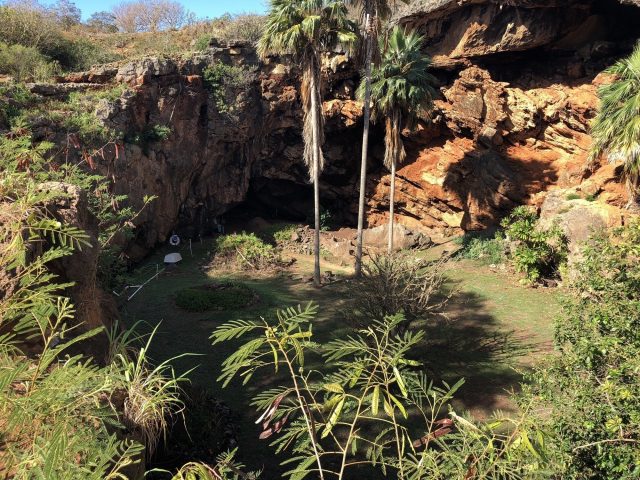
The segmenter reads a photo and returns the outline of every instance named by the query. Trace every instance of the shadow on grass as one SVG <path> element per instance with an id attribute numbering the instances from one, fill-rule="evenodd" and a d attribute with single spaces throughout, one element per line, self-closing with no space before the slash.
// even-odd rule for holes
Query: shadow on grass
<path id="1" fill-rule="evenodd" d="M 523 377 L 518 371 L 518 358 L 542 350 L 542 345 L 534 345 L 531 338 L 512 330 L 506 330 L 488 310 L 486 299 L 476 293 L 459 289 L 457 283 L 451 282 L 448 287 L 453 290 L 453 294 L 446 307 L 445 316 L 416 321 L 412 325 L 412 330 L 421 330 L 426 334 L 421 349 L 416 351 L 413 358 L 422 362 L 425 366 L 428 376 L 436 382 L 445 381 L 452 384 L 461 378 L 465 378 L 465 385 L 457 392 L 455 403 L 456 407 L 470 411 L 477 417 L 485 417 L 495 410 L 509 410 L 515 407 L 509 399 L 509 392 L 517 390 Z"/>

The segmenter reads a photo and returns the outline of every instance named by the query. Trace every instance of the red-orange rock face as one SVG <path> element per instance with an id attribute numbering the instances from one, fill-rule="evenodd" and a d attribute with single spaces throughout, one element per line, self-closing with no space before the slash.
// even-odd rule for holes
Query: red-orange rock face
<path id="1" fill-rule="evenodd" d="M 621 207 L 626 201 L 624 191 L 617 180 L 614 165 L 598 164 L 594 174 L 587 170 L 590 146 L 589 125 L 596 112 L 598 100 L 596 87 L 587 79 L 572 85 L 555 84 L 542 88 L 524 89 L 493 81 L 489 73 L 477 67 L 471 67 L 463 71 L 451 87 L 443 89 L 443 99 L 436 102 L 448 135 L 423 138 L 422 131 L 408 139 L 408 160 L 398 172 L 399 185 L 397 199 L 400 209 L 398 220 L 410 227 L 424 230 L 437 229 L 445 233 L 480 229 L 496 224 L 503 215 L 517 205 L 524 203 L 540 204 L 546 191 L 555 188 L 568 188 L 583 185 L 592 195 L 601 194 L 603 201 Z M 375 189 L 369 205 L 376 210 L 387 203 L 389 179 L 385 176 Z M 371 216 L 373 223 L 384 221 L 384 211 Z"/>
<path id="2" fill-rule="evenodd" d="M 640 23 L 640 9 L 611 0 L 497 1 L 416 0 L 398 14 L 395 21 L 418 28 L 425 36 L 426 50 L 434 56 L 433 72 L 442 84 L 430 121 L 424 120 L 414 132 L 404 132 L 408 159 L 398 172 L 397 221 L 434 237 L 493 226 L 514 207 L 525 202 L 542 207 L 547 192 L 564 188 L 612 208 L 620 208 L 628 201 L 616 167 L 601 161 L 587 169 L 590 144 L 589 127 L 598 107 L 597 86 L 612 80 L 599 72 L 630 51 Z M 158 195 L 158 200 L 137 219 L 139 230 L 136 244 L 148 248 L 164 240 L 177 227 L 187 236 L 204 232 L 213 219 L 244 203 L 262 211 L 261 215 L 303 219 L 312 209 L 311 191 L 303 162 L 302 121 L 298 71 L 287 59 L 271 58 L 261 62 L 249 45 L 218 47 L 187 60 L 147 59 L 114 68 L 106 67 L 65 80 L 74 82 L 117 81 L 133 86 L 118 102 L 98 105 L 99 118 L 114 129 L 139 131 L 153 124 L 171 125 L 170 138 L 144 146 L 126 145 L 125 156 L 107 162 L 101 167 L 115 179 L 117 192 L 128 194 L 135 203 L 146 194 Z M 326 141 L 323 148 L 326 167 L 321 179 L 322 202 L 340 222 L 353 225 L 356 217 L 363 108 L 353 95 L 360 80 L 357 68 L 344 54 L 327 55 L 323 68 Z M 367 188 L 368 222 L 374 226 L 387 220 L 389 177 L 383 166 L 383 127 L 379 124 L 372 126 Z M 244 67 L 250 77 L 242 88 L 227 88 L 223 112 L 201 82 L 203 68 L 217 61 Z"/>

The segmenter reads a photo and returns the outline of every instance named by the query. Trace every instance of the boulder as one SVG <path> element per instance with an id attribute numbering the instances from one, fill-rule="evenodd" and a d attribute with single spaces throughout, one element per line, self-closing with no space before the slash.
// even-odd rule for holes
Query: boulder
<path id="1" fill-rule="evenodd" d="M 394 223 L 394 232 L 393 236 L 394 248 L 396 251 L 405 249 L 420 248 L 427 248 L 432 244 L 431 239 L 427 236 L 421 233 L 413 231 L 403 225 L 398 223 Z M 373 248 L 382 250 L 387 248 L 388 240 L 389 225 L 385 224 L 374 228 L 364 229 L 363 236 L 364 243 L 367 248 Z"/>
<path id="2" fill-rule="evenodd" d="M 629 222 L 630 218 L 635 216 L 632 212 L 625 211 L 597 200 L 591 201 L 582 197 L 581 193 L 575 189 L 556 189 L 547 194 L 540 210 L 539 228 L 547 229 L 556 224 L 562 229 L 567 238 L 570 254 L 570 258 L 579 255 L 581 247 L 588 238 L 594 234 L 607 228 L 620 226 Z"/>

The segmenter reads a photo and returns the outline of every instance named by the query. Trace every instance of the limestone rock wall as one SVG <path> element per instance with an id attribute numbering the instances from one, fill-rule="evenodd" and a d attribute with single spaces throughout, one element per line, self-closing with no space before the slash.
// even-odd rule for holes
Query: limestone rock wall
<path id="1" fill-rule="evenodd" d="M 593 1 L 556 0 L 552 1 L 430 0 L 413 2 L 395 16 L 397 22 L 416 27 L 425 35 L 427 51 L 434 56 L 434 72 L 442 84 L 434 113 L 406 138 L 408 160 L 398 173 L 397 221 L 407 226 L 437 236 L 490 227 L 518 203 L 541 204 L 547 191 L 570 187 L 617 209 L 627 203 L 616 166 L 600 164 L 585 168 L 590 142 L 589 125 L 597 109 L 597 86 L 607 79 L 597 73 L 629 51 L 637 34 L 633 26 L 640 23 L 640 9 L 611 0 Z M 117 102 L 102 102 L 96 110 L 103 123 L 121 131 L 143 131 L 153 125 L 169 125 L 169 138 L 142 145 L 127 143 L 120 155 L 107 158 L 100 168 L 114 180 L 116 191 L 128 194 L 133 202 L 140 202 L 143 195 L 155 194 L 159 198 L 137 219 L 138 235 L 130 249 L 134 257 L 167 238 L 175 228 L 191 236 L 207 230 L 215 218 L 248 201 L 277 216 L 303 218 L 311 208 L 310 188 L 302 161 L 301 116 L 298 73 L 286 58 L 273 58 L 261 63 L 250 45 L 213 46 L 207 53 L 184 60 L 146 59 L 117 67 L 107 66 L 65 80 L 78 83 L 126 83 L 130 88 Z M 326 169 L 322 177 L 322 201 L 342 223 L 353 224 L 356 214 L 362 119 L 362 107 L 353 97 L 359 78 L 357 67 L 339 52 L 325 58 Z M 385 222 L 389 179 L 383 165 L 383 133 L 380 126 L 373 126 L 367 196 L 369 224 L 375 225 Z M 245 67 L 250 77 L 242 87 L 225 90 L 228 111 L 222 114 L 203 82 L 202 69 L 217 62 Z"/>

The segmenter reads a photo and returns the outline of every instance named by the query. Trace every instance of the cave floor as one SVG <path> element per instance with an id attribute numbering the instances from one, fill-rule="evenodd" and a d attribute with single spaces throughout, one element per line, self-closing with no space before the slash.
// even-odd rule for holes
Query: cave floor
<path id="1" fill-rule="evenodd" d="M 151 282 L 130 301 L 121 306 L 123 321 L 129 326 L 138 321 L 145 322 L 147 330 L 161 322 L 150 355 L 157 362 L 188 352 L 199 354 L 174 360 L 178 373 L 197 367 L 189 376 L 192 384 L 202 387 L 224 401 L 237 413 L 240 430 L 238 439 L 243 461 L 256 469 L 265 466 L 273 472 L 279 462 L 266 442 L 257 439 L 261 429 L 253 423 L 257 415 L 249 404 L 252 396 L 263 388 L 277 385 L 280 379 L 270 371 L 256 377 L 245 387 L 234 381 L 225 390 L 216 382 L 221 362 L 235 349 L 236 343 L 228 342 L 212 347 L 209 338 L 216 326 L 228 320 L 272 315 L 275 309 L 313 301 L 321 308 L 313 326 L 315 339 L 320 342 L 344 335 L 352 328 L 345 314 L 349 308 L 349 268 L 324 260 L 323 270 L 330 270 L 342 280 L 317 290 L 299 279 L 311 276 L 313 262 L 311 257 L 296 255 L 296 263 L 284 274 L 262 274 L 208 270 L 213 241 L 209 239 L 193 245 L 193 256 L 185 246 L 181 252 L 184 259 L 179 265 Z M 527 288 L 519 285 L 517 278 L 507 272 L 464 260 L 454 264 L 449 276 L 455 293 L 447 307 L 447 319 L 435 325 L 414 324 L 426 331 L 424 346 L 418 353 L 432 378 L 452 382 L 465 377 L 465 384 L 457 394 L 453 407 L 459 411 L 468 411 L 477 418 L 485 418 L 496 410 L 515 414 L 516 408 L 507 392 L 517 389 L 523 373 L 543 356 L 552 352 L 552 321 L 559 309 L 560 290 Z M 174 302 L 175 292 L 183 288 L 221 281 L 238 279 L 254 289 L 261 299 L 258 304 L 241 310 L 191 313 L 179 309 Z M 151 256 L 135 273 L 137 281 L 151 277 L 169 249 L 164 247 Z M 309 367 L 323 368 L 319 359 L 311 359 Z"/>

